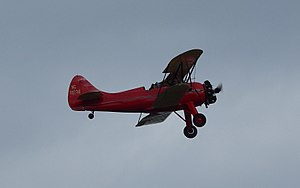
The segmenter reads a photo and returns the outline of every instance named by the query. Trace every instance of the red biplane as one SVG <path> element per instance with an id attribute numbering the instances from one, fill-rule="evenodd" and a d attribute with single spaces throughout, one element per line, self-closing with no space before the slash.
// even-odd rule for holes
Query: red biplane
<path id="1" fill-rule="evenodd" d="M 215 95 L 222 90 L 222 85 L 220 85 L 214 89 L 209 81 L 205 80 L 204 84 L 192 81 L 192 71 L 193 73 L 197 61 L 203 51 L 199 49 L 194 49 L 183 53 L 173 58 L 163 72 L 165 75 L 162 81 L 151 85 L 150 89 L 145 89 L 145 87 L 140 87 L 116 93 L 110 93 L 99 90 L 95 87 L 87 80 L 83 76 L 77 75 L 71 81 L 68 94 L 68 101 L 71 109 L 77 111 L 91 111 L 88 117 L 93 120 L 95 111 L 125 112 L 136 113 L 141 113 L 136 127 L 163 122 L 172 112 L 173 112 L 185 121 L 184 135 L 189 138 L 193 138 L 197 135 L 197 131 L 196 127 L 203 127 L 206 122 L 206 118 L 203 114 L 198 112 L 196 107 L 204 104 L 207 107 L 211 104 L 215 103 L 217 99 Z M 184 110 L 184 117 L 177 113 L 181 110 Z M 147 113 L 148 115 L 141 119 L 143 113 Z"/>

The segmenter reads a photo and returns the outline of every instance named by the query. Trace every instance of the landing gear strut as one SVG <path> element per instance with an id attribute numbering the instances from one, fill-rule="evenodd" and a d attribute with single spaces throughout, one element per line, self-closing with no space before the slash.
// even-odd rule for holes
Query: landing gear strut
<path id="1" fill-rule="evenodd" d="M 94 117 L 94 111 L 92 111 L 88 116 L 89 119 L 93 119 Z"/>
<path id="2" fill-rule="evenodd" d="M 196 137 L 197 133 L 197 128 L 195 127 L 202 127 L 204 126 L 206 122 L 206 118 L 203 114 L 199 113 L 198 112 L 196 108 L 193 103 L 187 103 L 187 108 L 188 109 L 184 110 L 185 119 L 181 118 L 182 119 L 185 121 L 186 125 L 186 126 L 183 131 L 184 135 L 188 138 L 192 138 Z M 192 119 L 192 114 L 193 116 L 193 122 Z"/>

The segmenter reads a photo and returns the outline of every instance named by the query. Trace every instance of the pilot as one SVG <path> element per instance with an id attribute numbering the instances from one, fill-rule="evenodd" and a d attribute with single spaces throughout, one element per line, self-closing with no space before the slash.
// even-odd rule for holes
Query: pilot
<path id="1" fill-rule="evenodd" d="M 160 87 L 160 83 L 157 82 L 151 85 L 150 90 L 155 88 L 159 88 Z"/>

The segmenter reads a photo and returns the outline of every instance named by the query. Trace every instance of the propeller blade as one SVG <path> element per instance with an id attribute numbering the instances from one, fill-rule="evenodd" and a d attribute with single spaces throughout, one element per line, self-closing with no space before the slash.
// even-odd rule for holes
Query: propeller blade
<path id="1" fill-rule="evenodd" d="M 221 82 L 214 90 L 214 93 L 218 93 L 222 91 L 223 90 L 223 86 Z"/>

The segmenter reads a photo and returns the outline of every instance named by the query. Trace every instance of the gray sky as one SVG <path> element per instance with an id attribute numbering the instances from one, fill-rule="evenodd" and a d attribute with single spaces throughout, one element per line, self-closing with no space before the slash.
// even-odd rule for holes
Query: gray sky
<path id="1" fill-rule="evenodd" d="M 300 103 L 299 73 L 300 29 L 300 1 L 257 0 L 241 1 L 234 0 L 224 1 L 154 1 L 65 0 L 37 1 L 0 0 L 0 83 L 2 87 L 0 94 L 1 99 L 0 118 L 0 188 L 39 187 L 176 187 L 299 187 L 300 161 L 300 120 L 298 107 Z M 87 120 L 87 112 L 74 112 L 69 109 L 67 102 L 67 91 L 70 80 L 76 74 L 82 74 L 101 90 L 114 92 L 144 85 L 148 88 L 151 83 L 162 79 L 162 71 L 170 60 L 176 55 L 192 48 L 201 48 L 205 52 L 198 61 L 196 79 L 201 82 L 208 79 L 216 85 L 223 81 L 224 92 L 219 95 L 219 100 L 208 109 L 198 108 L 208 119 L 206 127 L 199 129 L 198 136 L 192 140 L 186 139 L 182 132 L 184 123 L 173 114 L 162 124 L 139 128 L 134 127 L 138 118 L 138 114 L 97 113 L 93 121 Z"/>

